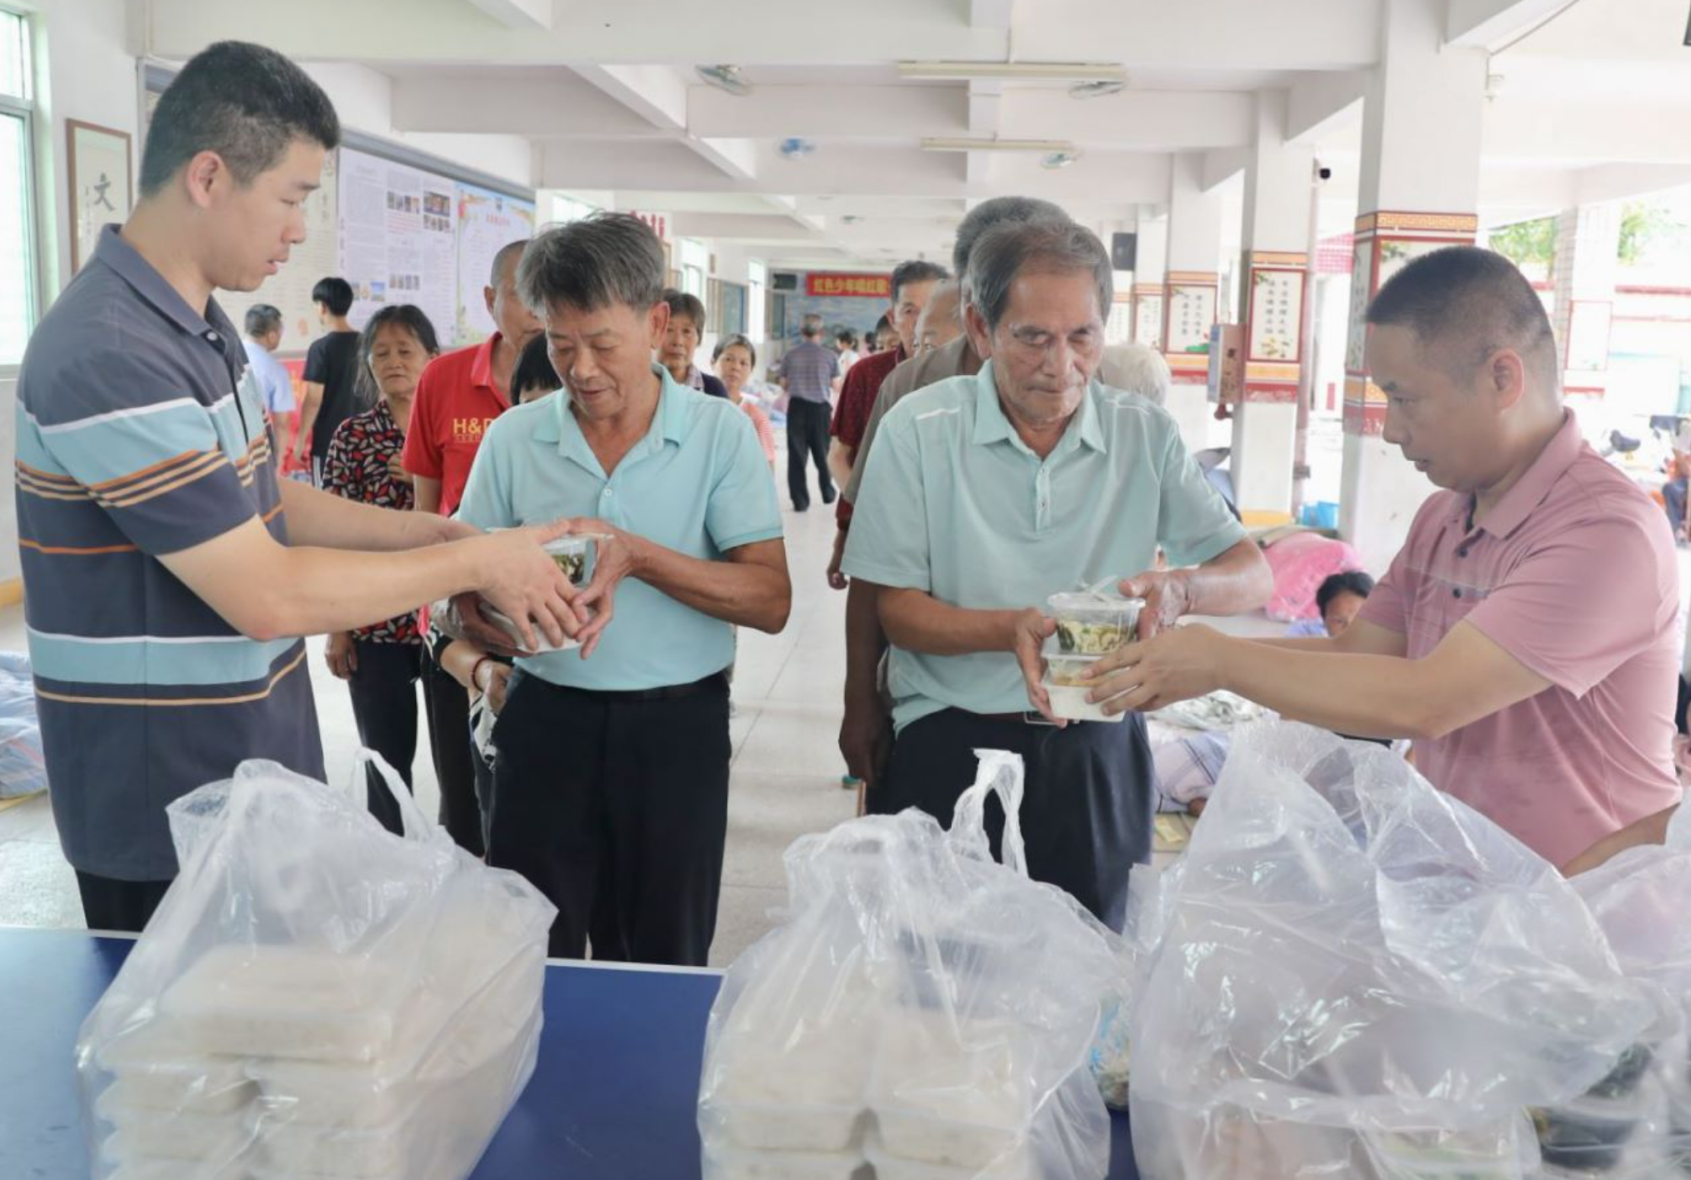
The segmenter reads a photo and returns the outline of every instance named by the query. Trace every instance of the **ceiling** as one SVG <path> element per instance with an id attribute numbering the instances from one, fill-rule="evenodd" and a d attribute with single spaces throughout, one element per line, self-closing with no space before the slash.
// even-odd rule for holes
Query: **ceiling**
<path id="1" fill-rule="evenodd" d="M 1233 185 L 1254 132 L 1258 93 L 1286 89 L 1319 115 L 1306 134 L 1336 170 L 1322 207 L 1324 230 L 1346 228 L 1355 212 L 1361 78 L 1376 62 L 1382 0 L 852 0 L 848 20 L 784 0 L 359 0 L 292 0 L 286 5 L 232 5 L 223 0 L 147 0 L 146 41 L 155 56 L 178 59 L 223 36 L 261 40 L 305 61 L 359 67 L 388 88 L 394 130 L 407 134 L 512 139 L 528 145 L 533 184 L 669 214 L 676 233 L 744 247 L 776 263 L 884 263 L 913 254 L 947 258 L 954 224 L 971 202 L 1012 191 L 1050 198 L 1103 230 L 1166 203 L 1173 156 L 1199 152 L 1214 183 Z M 1449 28 L 1468 28 L 1495 51 L 1496 96 L 1484 104 L 1483 219 L 1502 222 L 1576 203 L 1691 182 L 1691 49 L 1683 48 L 1687 0 L 1683 0 L 1440 0 L 1418 0 L 1448 6 Z M 1115 95 L 1077 100 L 1061 80 L 904 80 L 899 61 L 1104 62 L 1125 71 L 1127 88 Z M 1041 152 L 923 150 L 925 136 L 1072 141 L 1081 159 L 1057 171 L 1041 167 Z M 754 92 L 739 97 L 700 81 L 695 65 L 738 64 Z M 798 137 L 809 152 L 791 157 L 779 145 Z"/>

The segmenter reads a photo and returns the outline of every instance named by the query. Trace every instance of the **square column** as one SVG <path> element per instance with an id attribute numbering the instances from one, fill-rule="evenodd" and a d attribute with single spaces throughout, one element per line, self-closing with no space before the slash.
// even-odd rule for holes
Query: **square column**
<path id="1" fill-rule="evenodd" d="M 1386 412 L 1385 396 L 1369 378 L 1365 357 L 1367 305 L 1382 284 L 1416 257 L 1452 244 L 1471 244 L 1476 232 L 1486 67 L 1485 52 L 1443 44 L 1445 0 L 1381 0 L 1382 54 L 1366 85 L 1361 171 L 1346 368 L 1345 442 L 1340 531 L 1359 550 L 1369 571 L 1382 573 L 1405 539 L 1411 522 L 1433 486 L 1381 438 Z"/>
<path id="2" fill-rule="evenodd" d="M 1310 147 L 1285 142 L 1287 93 L 1270 91 L 1258 93 L 1255 143 L 1246 169 L 1240 321 L 1244 326 L 1245 369 L 1242 398 L 1233 415 L 1232 475 L 1240 511 L 1263 521 L 1291 517 L 1294 507 L 1300 396 L 1305 392 L 1302 370 L 1308 299 L 1314 153 Z"/>
<path id="3" fill-rule="evenodd" d="M 1171 169 L 1166 258 L 1159 343 L 1171 369 L 1172 383 L 1167 408 L 1180 425 L 1183 439 L 1191 450 L 1203 448 L 1214 411 L 1208 399 L 1209 341 L 1211 327 L 1218 321 L 1223 202 L 1220 191 L 1203 189 L 1203 155 L 1191 153 L 1174 156 Z"/>
<path id="4" fill-rule="evenodd" d="M 1607 392 L 1609 343 L 1618 270 L 1621 214 L 1619 203 L 1603 203 L 1564 210 L 1558 217 L 1553 273 L 1555 289 L 1553 324 L 1563 361 L 1564 392 L 1571 398 L 1602 398 Z"/>

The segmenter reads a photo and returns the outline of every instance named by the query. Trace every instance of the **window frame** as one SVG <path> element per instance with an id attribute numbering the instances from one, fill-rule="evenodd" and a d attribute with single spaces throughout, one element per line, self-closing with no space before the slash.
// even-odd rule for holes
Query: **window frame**
<path id="1" fill-rule="evenodd" d="M 19 18 L 21 25 L 24 96 L 0 93 L 0 117 L 17 118 L 21 129 L 21 157 L 20 175 L 23 203 L 26 316 L 26 339 L 37 327 L 47 304 L 45 287 L 40 216 L 41 207 L 37 153 L 37 128 L 39 109 L 35 101 L 33 27 L 31 14 L 0 3 L 0 13 Z M 20 363 L 0 361 L 0 377 L 13 378 L 19 373 Z"/>

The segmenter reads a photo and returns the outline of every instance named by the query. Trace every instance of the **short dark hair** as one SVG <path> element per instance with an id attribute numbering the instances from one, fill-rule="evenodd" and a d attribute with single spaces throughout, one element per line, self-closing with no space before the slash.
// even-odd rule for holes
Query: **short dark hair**
<path id="1" fill-rule="evenodd" d="M 244 330 L 249 337 L 255 339 L 265 336 L 282 327 L 282 312 L 271 304 L 259 303 L 251 306 L 244 315 Z"/>
<path id="2" fill-rule="evenodd" d="M 389 326 L 398 326 L 407 329 L 431 357 L 440 353 L 436 330 L 423 309 L 411 304 L 386 305 L 377 310 L 370 318 L 361 332 L 358 343 L 358 366 L 355 386 L 358 396 L 367 405 L 373 405 L 379 397 L 379 389 L 370 371 L 370 358 L 381 328 Z"/>
<path id="3" fill-rule="evenodd" d="M 1454 246 L 1434 251 L 1410 262 L 1378 291 L 1366 312 L 1368 324 L 1408 327 L 1424 349 L 1433 350 L 1445 371 L 1464 378 L 1501 348 L 1512 348 L 1537 369 L 1553 391 L 1561 389 L 1554 335 L 1542 301 L 1516 265 L 1502 255 L 1476 247 Z"/>
<path id="4" fill-rule="evenodd" d="M 351 285 L 343 278 L 330 276 L 319 280 L 312 289 L 312 302 L 325 305 L 334 316 L 344 316 L 348 314 L 354 302 L 354 295 Z"/>
<path id="5" fill-rule="evenodd" d="M 140 191 L 143 198 L 155 194 L 198 153 L 212 150 L 224 161 L 238 184 L 245 186 L 280 161 L 293 141 L 304 138 L 330 151 L 339 145 L 342 129 L 330 98 L 300 67 L 273 49 L 236 40 L 214 43 L 188 61 L 160 96 L 147 130 L 140 172 Z"/>
<path id="6" fill-rule="evenodd" d="M 523 394 L 533 390 L 552 392 L 562 388 L 563 383 L 551 362 L 546 334 L 542 333 L 532 338 L 524 347 L 513 370 L 510 380 L 510 392 L 513 400 L 519 400 Z"/>
<path id="7" fill-rule="evenodd" d="M 902 288 L 910 284 L 943 280 L 952 276 L 943 266 L 926 260 L 908 260 L 901 263 L 893 270 L 890 282 L 891 295 L 895 304 L 900 301 Z"/>
<path id="8" fill-rule="evenodd" d="M 746 349 L 750 357 L 751 365 L 755 368 L 757 361 L 757 351 L 751 340 L 743 334 L 733 334 L 719 339 L 713 350 L 712 357 L 713 364 L 720 359 L 728 347 L 742 347 Z"/>
<path id="9" fill-rule="evenodd" d="M 1093 231 L 1073 222 L 1044 220 L 1028 222 L 1001 222 L 985 232 L 974 245 L 970 276 L 972 301 L 990 328 L 996 328 L 1006 310 L 1013 281 L 1024 271 L 1089 271 L 1093 279 L 1100 320 L 1110 316 L 1113 294 L 1113 265 L 1109 254 Z"/>
<path id="10" fill-rule="evenodd" d="M 664 291 L 663 299 L 670 309 L 671 321 L 678 317 L 685 317 L 691 320 L 695 327 L 702 333 L 706 322 L 706 311 L 702 301 L 690 293 L 671 288 Z"/>
<path id="11" fill-rule="evenodd" d="M 1018 196 L 1007 196 L 989 199 L 968 212 L 958 225 L 953 248 L 953 271 L 961 280 L 967 275 L 975 243 L 988 230 L 997 225 L 1009 222 L 1019 223 L 1040 220 L 1067 222 L 1071 220 L 1061 207 L 1042 199 Z"/>
<path id="12" fill-rule="evenodd" d="M 872 333 L 876 338 L 883 332 L 889 330 L 894 330 L 895 326 L 892 321 L 891 317 L 887 315 L 882 315 L 877 321 Z"/>
<path id="13" fill-rule="evenodd" d="M 858 342 L 858 337 L 855 331 L 849 328 L 841 328 L 835 334 L 836 342 L 847 348 L 855 348 Z"/>
<path id="14" fill-rule="evenodd" d="M 556 303 L 589 313 L 621 303 L 644 313 L 662 299 L 665 264 L 661 243 L 651 228 L 632 215 L 600 211 L 575 222 L 549 228 L 529 243 L 518 266 L 517 287 L 522 300 L 540 316 Z"/>
<path id="15" fill-rule="evenodd" d="M 507 266 L 513 266 L 518 262 L 529 243 L 530 239 L 521 239 L 506 243 L 496 252 L 492 260 L 488 285 L 497 289 Z"/>
<path id="16" fill-rule="evenodd" d="M 1349 593 L 1365 599 L 1371 595 L 1375 587 L 1375 580 L 1367 573 L 1360 571 L 1349 571 L 1331 575 L 1322 582 L 1316 593 L 1316 604 L 1319 613 L 1324 616 L 1328 605 L 1341 594 Z"/>

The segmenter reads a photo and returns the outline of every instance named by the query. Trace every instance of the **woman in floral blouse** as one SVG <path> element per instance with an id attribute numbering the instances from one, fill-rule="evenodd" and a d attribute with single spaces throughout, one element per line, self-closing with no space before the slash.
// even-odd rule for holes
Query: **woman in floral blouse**
<path id="1" fill-rule="evenodd" d="M 369 408 L 347 419 L 334 431 L 322 471 L 325 489 L 354 501 L 402 511 L 413 508 L 413 487 L 400 462 L 417 384 L 425 367 L 439 352 L 435 330 L 425 314 L 412 304 L 383 307 L 372 316 L 359 339 L 358 389 Z M 408 614 L 356 631 L 330 634 L 326 658 L 331 672 L 348 683 L 360 741 L 392 764 L 410 788 L 418 733 L 416 685 L 420 677 L 423 641 L 415 614 Z M 370 810 L 390 831 L 403 832 L 398 808 L 372 767 L 368 789 Z"/>

